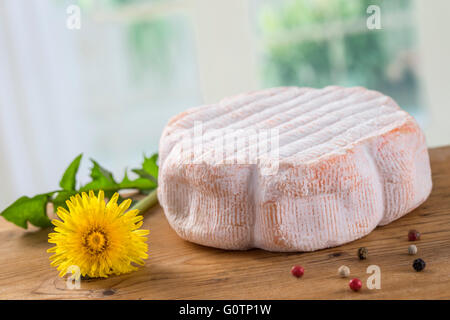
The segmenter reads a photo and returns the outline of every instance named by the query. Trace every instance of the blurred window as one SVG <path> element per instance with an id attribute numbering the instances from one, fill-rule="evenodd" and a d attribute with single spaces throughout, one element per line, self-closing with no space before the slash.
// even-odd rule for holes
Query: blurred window
<path id="1" fill-rule="evenodd" d="M 300 86 L 322 87 L 332 84 L 347 86 L 363 86 L 380 91 L 393 97 L 400 106 L 416 116 L 420 115 L 421 98 L 418 81 L 417 54 L 413 10 L 413 0 L 391 0 L 387 1 L 371 0 L 354 1 L 342 0 L 297 0 L 269 1 L 259 0 L 254 2 L 257 9 L 256 21 L 260 46 L 261 68 L 262 80 L 265 86 L 295 85 Z M 369 16 L 366 11 L 370 5 L 379 5 L 381 14 L 381 29 L 368 30 L 366 21 Z"/>
<path id="2" fill-rule="evenodd" d="M 197 72 L 194 37 L 189 19 L 181 13 L 176 1 L 107 0 L 97 1 L 85 1 L 80 1 L 81 9 L 84 14 L 80 34 L 79 45 L 81 53 L 82 78 L 85 97 L 84 111 L 87 128 L 91 128 L 92 136 L 92 144 L 86 153 L 103 160 L 106 166 L 122 172 L 124 167 L 140 161 L 143 152 L 151 153 L 157 151 L 161 132 L 170 117 L 188 108 L 201 103 Z"/>

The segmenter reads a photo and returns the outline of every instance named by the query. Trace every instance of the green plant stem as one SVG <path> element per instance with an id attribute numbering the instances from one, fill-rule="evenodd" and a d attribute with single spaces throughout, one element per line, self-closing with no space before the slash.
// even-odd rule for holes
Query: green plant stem
<path id="1" fill-rule="evenodd" d="M 156 189 L 151 192 L 144 198 L 136 203 L 131 209 L 131 210 L 135 210 L 135 209 L 139 210 L 141 214 L 145 213 L 146 211 L 158 203 L 157 194 L 157 189 Z"/>

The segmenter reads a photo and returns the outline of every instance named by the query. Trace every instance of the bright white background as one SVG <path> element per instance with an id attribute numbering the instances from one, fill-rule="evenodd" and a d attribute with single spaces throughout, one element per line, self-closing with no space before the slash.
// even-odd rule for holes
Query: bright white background
<path id="1" fill-rule="evenodd" d="M 206 0 L 142 1 L 119 10 L 97 8 L 88 1 L 82 3 L 81 30 L 66 29 L 67 6 L 78 1 L 28 0 L 0 0 L 0 210 L 21 195 L 32 195 L 57 188 L 58 180 L 68 163 L 80 152 L 94 158 L 120 176 L 125 168 L 138 165 L 143 153 L 149 154 L 157 150 L 160 133 L 169 118 L 191 106 L 216 101 L 224 96 L 263 87 L 259 57 L 263 49 L 255 25 L 257 11 L 263 0 Z M 425 132 L 430 146 L 450 144 L 450 80 L 450 36 L 450 0 L 417 0 L 413 7 L 413 26 L 417 33 L 418 68 L 423 107 L 417 116 Z M 152 19 L 165 19 L 169 28 L 176 31 L 167 36 L 160 34 L 164 51 L 152 53 L 149 66 L 136 65 L 125 26 L 137 20 L 152 21 Z M 85 181 L 88 173 L 88 164 L 85 160 L 80 176 Z"/>

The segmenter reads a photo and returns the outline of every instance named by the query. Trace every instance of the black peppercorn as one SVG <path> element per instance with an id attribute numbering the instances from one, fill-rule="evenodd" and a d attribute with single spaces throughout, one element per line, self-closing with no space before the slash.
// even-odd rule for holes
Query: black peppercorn
<path id="1" fill-rule="evenodd" d="M 418 272 L 422 271 L 425 268 L 426 264 L 423 260 L 419 258 L 419 259 L 414 260 L 413 264 L 413 268 Z"/>
<path id="2" fill-rule="evenodd" d="M 357 254 L 358 258 L 361 260 L 367 259 L 368 255 L 368 251 L 367 248 L 363 247 L 362 247 L 358 249 Z"/>

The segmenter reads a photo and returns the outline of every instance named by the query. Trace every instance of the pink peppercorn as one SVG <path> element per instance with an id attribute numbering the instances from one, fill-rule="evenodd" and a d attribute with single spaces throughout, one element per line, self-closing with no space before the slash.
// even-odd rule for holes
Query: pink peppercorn
<path id="1" fill-rule="evenodd" d="M 408 240 L 411 241 L 415 241 L 420 240 L 420 233 L 416 230 L 410 230 L 408 234 Z"/>
<path id="2" fill-rule="evenodd" d="M 302 277 L 304 273 L 304 268 L 302 266 L 296 265 L 292 267 L 291 272 L 292 275 L 298 278 Z"/>
<path id="3" fill-rule="evenodd" d="M 362 285 L 362 283 L 360 279 L 356 278 L 352 279 L 349 283 L 349 287 L 354 291 L 359 291 L 361 289 Z"/>

